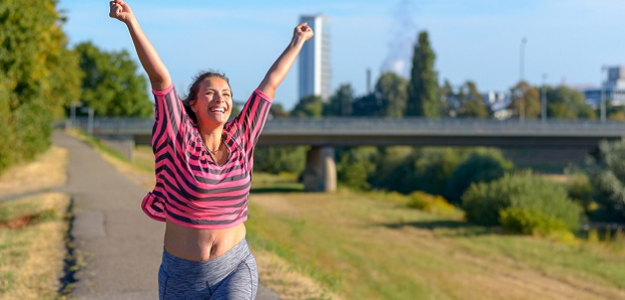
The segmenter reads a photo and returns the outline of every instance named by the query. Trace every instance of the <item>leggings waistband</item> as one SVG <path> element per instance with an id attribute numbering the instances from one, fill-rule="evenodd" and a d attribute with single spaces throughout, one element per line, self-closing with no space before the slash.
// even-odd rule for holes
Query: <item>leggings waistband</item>
<path id="1" fill-rule="evenodd" d="M 166 251 L 166 250 L 163 246 L 163 262 L 171 263 L 177 265 L 181 267 L 194 267 L 211 268 L 219 266 L 226 262 L 241 261 L 251 254 L 246 239 L 242 239 L 239 243 L 222 255 L 215 258 L 203 261 L 195 261 L 189 260 L 175 256 Z"/>

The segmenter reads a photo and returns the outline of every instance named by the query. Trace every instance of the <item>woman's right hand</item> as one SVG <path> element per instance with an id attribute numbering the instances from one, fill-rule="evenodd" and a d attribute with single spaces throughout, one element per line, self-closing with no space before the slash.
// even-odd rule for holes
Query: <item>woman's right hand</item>
<path id="1" fill-rule="evenodd" d="M 117 19 L 125 23 L 127 23 L 134 17 L 132 11 L 130 7 L 125 1 L 119 0 L 113 0 L 115 1 L 110 1 L 110 8 L 109 17 Z"/>

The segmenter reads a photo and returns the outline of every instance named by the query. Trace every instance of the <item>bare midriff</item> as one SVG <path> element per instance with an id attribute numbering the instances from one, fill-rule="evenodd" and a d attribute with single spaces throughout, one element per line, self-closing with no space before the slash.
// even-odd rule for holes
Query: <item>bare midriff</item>
<path id="1" fill-rule="evenodd" d="M 186 227 L 174 223 L 167 220 L 164 241 L 164 246 L 167 252 L 177 257 L 193 261 L 206 261 L 220 256 L 224 254 L 245 238 L 246 233 L 246 229 L 243 223 L 237 225 L 233 227 L 222 229 L 198 229 Z"/>

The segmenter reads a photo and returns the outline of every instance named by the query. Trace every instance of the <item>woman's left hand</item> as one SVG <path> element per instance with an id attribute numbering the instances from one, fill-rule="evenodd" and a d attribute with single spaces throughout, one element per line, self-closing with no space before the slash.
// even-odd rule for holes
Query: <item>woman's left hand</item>
<path id="1" fill-rule="evenodd" d="M 314 35 L 312 28 L 309 27 L 307 23 L 302 23 L 295 27 L 293 37 L 296 38 L 301 39 L 305 42 L 312 38 Z"/>

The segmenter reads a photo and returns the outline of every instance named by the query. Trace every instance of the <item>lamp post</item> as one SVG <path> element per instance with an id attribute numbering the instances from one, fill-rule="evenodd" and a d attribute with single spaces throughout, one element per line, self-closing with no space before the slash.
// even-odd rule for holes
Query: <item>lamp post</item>
<path id="1" fill-rule="evenodd" d="M 603 75 L 604 71 L 608 69 L 609 67 L 605 65 L 601 67 L 600 85 L 601 83 L 600 113 L 600 120 L 602 123 L 606 122 L 606 110 L 605 83 Z"/>
<path id="2" fill-rule="evenodd" d="M 76 126 L 76 108 L 83 105 L 82 102 L 80 102 L 72 101 L 70 105 L 70 112 L 71 126 L 72 128 Z"/>
<path id="3" fill-rule="evenodd" d="M 94 110 L 91 108 L 87 107 L 83 107 L 81 110 L 84 112 L 85 111 L 87 111 L 88 115 L 87 134 L 90 138 L 91 137 L 93 136 L 94 118 Z"/>
<path id="4" fill-rule="evenodd" d="M 545 81 L 547 77 L 547 74 L 543 73 L 542 76 L 541 98 L 541 119 L 543 123 L 546 123 L 547 119 L 547 108 L 545 90 Z"/>
<path id="5" fill-rule="evenodd" d="M 523 37 L 521 42 L 520 53 L 520 78 L 519 83 L 522 83 L 524 80 L 524 58 L 525 46 L 527 42 L 527 38 Z M 519 106 L 520 106 L 519 111 L 519 117 L 521 122 L 524 122 L 525 118 L 525 107 L 524 98 L 521 95 Z"/>

